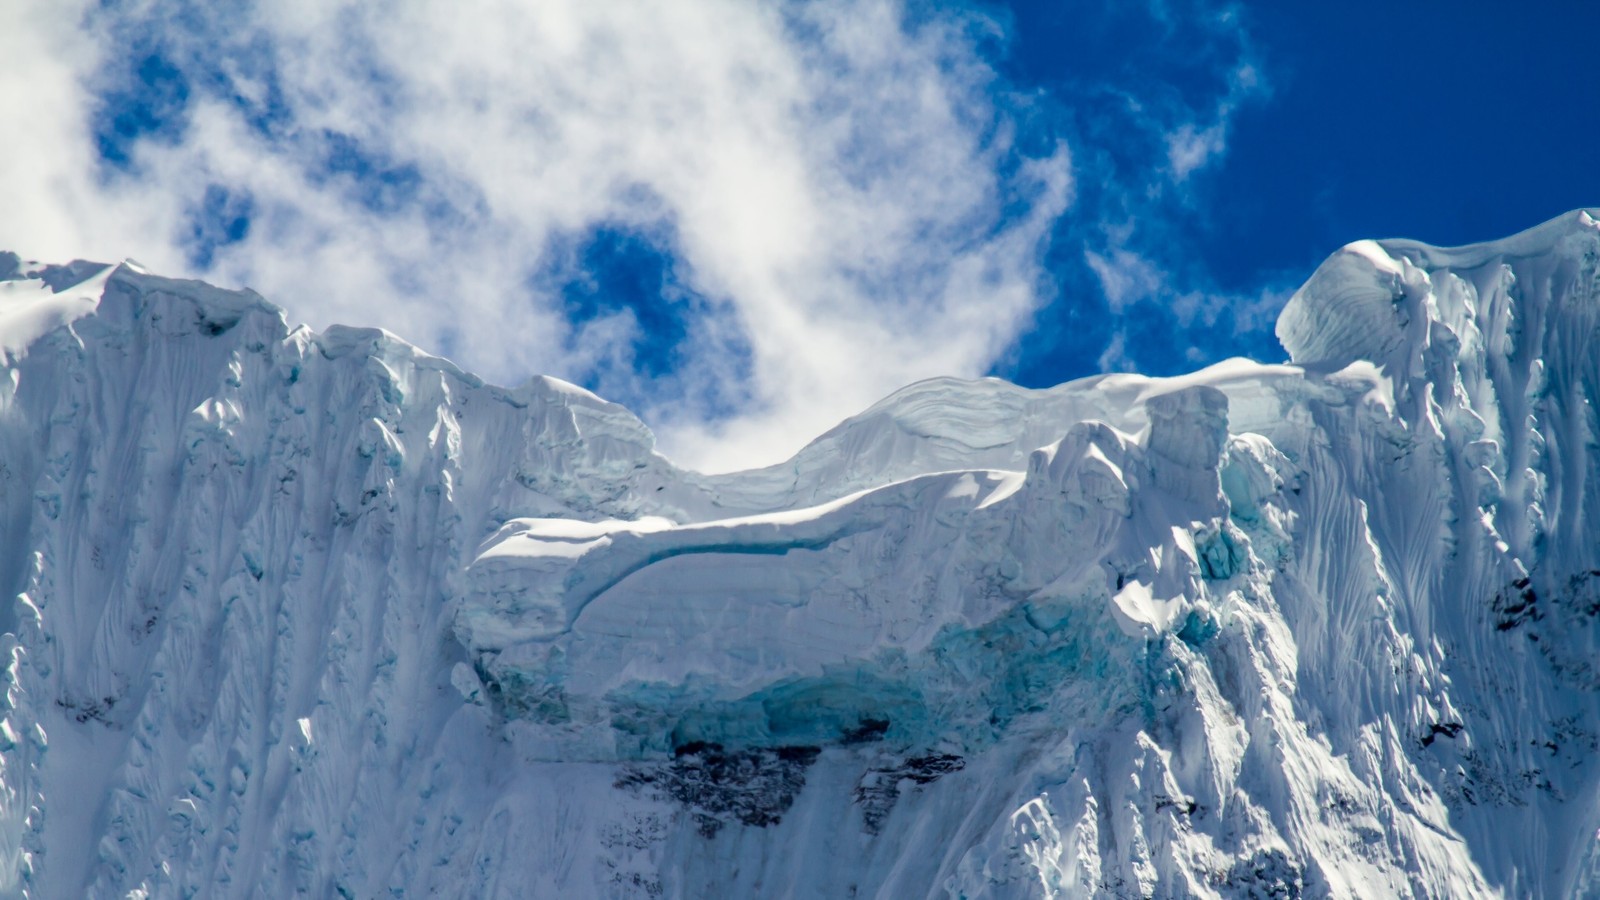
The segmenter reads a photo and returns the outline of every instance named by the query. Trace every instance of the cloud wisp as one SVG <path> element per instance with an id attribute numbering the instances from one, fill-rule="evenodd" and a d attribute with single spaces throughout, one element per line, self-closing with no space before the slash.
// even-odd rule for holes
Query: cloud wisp
<path id="1" fill-rule="evenodd" d="M 484 2 L 467 15 L 451 4 L 262 1 L 229 6 L 132 0 L 95 5 L 23 3 L 19 28 L 7 30 L 3 96 L 36 124 L 23 149 L 0 164 L 11 210 L 0 225 L 0 241 L 32 257 L 133 256 L 156 269 L 251 286 L 313 324 L 374 323 L 503 381 L 542 371 L 587 383 L 643 412 L 670 455 L 692 466 L 727 468 L 775 461 L 835 422 L 910 380 L 942 373 L 979 374 L 1014 341 L 1041 300 L 1041 252 L 1072 188 L 1064 145 L 1023 153 L 983 47 L 997 38 L 990 21 L 969 12 L 911 16 L 896 2 L 849 0 L 790 5 L 699 0 L 692 3 Z M 624 305 L 583 300 L 584 261 L 605 241 L 634 249 L 622 263 L 656 260 L 655 291 Z"/>
<path id="2" fill-rule="evenodd" d="M 1093 9 L 1073 7 L 1049 34 L 1058 41 L 1034 53 L 1032 72 L 1054 80 L 1047 98 L 1051 128 L 1072 146 L 1077 190 L 1072 211 L 1056 223 L 1047 267 L 1062 298 L 1041 310 L 1027 339 L 995 371 L 1034 384 L 1094 371 L 1137 369 L 1152 374 L 1170 374 L 1238 352 L 1277 356 L 1270 323 L 1285 294 L 1278 272 L 1251 279 L 1271 283 L 1242 289 L 1220 279 L 1205 250 L 1218 240 L 1210 224 L 1218 205 L 1232 201 L 1216 191 L 1239 116 L 1272 97 L 1246 11 L 1227 0 L 1148 0 Z M 1071 58 L 1069 66 L 1053 64 L 1058 58 Z M 1075 361 L 1066 372 L 1061 360 Z"/>
<path id="3" fill-rule="evenodd" d="M 641 413 L 676 461 L 712 471 L 770 463 L 901 385 L 931 375 L 1003 374 L 1036 385 L 1104 369 L 1172 372 L 1240 351 L 1273 355 L 1271 320 L 1290 284 L 1247 290 L 1222 287 L 1200 248 L 1236 117 L 1271 94 L 1241 9 L 1215 0 L 1164 0 L 1066 12 L 1072 26 L 1046 42 L 1046 73 L 1018 69 L 1031 35 L 1001 7 L 848 0 L 814 2 L 485 0 L 466 14 L 453 5 L 404 0 L 375 3 L 260 0 L 219 6 L 192 0 L 25 0 L 0 30 L 0 113 L 28 128 L 0 162 L 8 213 L 0 218 L 0 245 L 39 259 L 134 257 L 158 271 L 253 287 L 317 328 L 336 322 L 379 325 L 499 382 L 542 372 L 578 382 Z"/>

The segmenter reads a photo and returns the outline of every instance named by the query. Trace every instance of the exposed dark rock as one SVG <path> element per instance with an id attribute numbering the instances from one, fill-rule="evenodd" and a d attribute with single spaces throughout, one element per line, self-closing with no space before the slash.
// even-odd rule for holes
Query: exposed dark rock
<path id="1" fill-rule="evenodd" d="M 963 769 L 966 763 L 962 757 L 948 754 L 936 754 L 909 758 L 898 766 L 868 770 L 858 782 L 855 793 L 855 802 L 862 808 L 865 831 L 870 834 L 879 834 L 883 824 L 899 797 L 901 782 L 908 780 L 919 786 L 926 785 L 950 773 Z"/>
<path id="2" fill-rule="evenodd" d="M 668 763 L 627 767 L 615 783 L 617 788 L 638 791 L 648 790 L 681 805 L 692 815 L 702 836 L 710 838 L 731 822 L 760 827 L 778 824 L 805 784 L 805 770 L 816 760 L 821 748 L 809 746 L 792 746 L 728 752 L 719 744 L 696 741 L 677 747 L 674 759 Z"/>
<path id="3" fill-rule="evenodd" d="M 1490 605 L 1496 630 L 1506 632 L 1518 629 L 1533 643 L 1559 677 L 1570 685 L 1588 691 L 1600 691 L 1600 654 L 1597 650 L 1595 619 L 1600 617 L 1600 569 L 1581 569 L 1564 576 L 1540 575 L 1518 578 L 1493 598 Z"/>
<path id="4" fill-rule="evenodd" d="M 867 743 L 881 740 L 890 727 L 891 722 L 887 719 L 863 718 L 856 728 L 845 730 L 841 736 L 841 744 L 850 745 Z"/>
<path id="5" fill-rule="evenodd" d="M 1217 884 L 1225 895 L 1253 900 L 1297 900 L 1304 894 L 1304 879 L 1301 867 L 1279 848 L 1262 849 L 1248 859 L 1240 860 L 1217 880 Z"/>
<path id="6" fill-rule="evenodd" d="M 1446 722 L 1444 723 L 1431 723 L 1429 732 L 1420 738 L 1420 742 L 1423 747 L 1431 746 L 1440 735 L 1454 740 L 1464 727 L 1458 722 Z"/>
<path id="7" fill-rule="evenodd" d="M 1537 592 L 1531 585 L 1529 578 L 1523 577 L 1513 582 L 1510 589 L 1497 594 L 1491 605 L 1496 615 L 1495 629 L 1501 631 L 1507 631 L 1532 621 L 1537 621 L 1544 616 L 1538 605 L 1539 597 Z"/>
<path id="8" fill-rule="evenodd" d="M 1199 808 L 1197 803 L 1191 798 L 1180 797 L 1175 798 L 1165 794 L 1154 795 L 1155 807 L 1158 812 L 1170 809 L 1174 809 L 1184 816 L 1193 816 Z"/>
<path id="9" fill-rule="evenodd" d="M 98 699 L 61 698 L 56 701 L 57 705 L 70 712 L 77 723 L 85 723 L 95 721 L 112 728 L 116 724 L 108 716 L 119 699 L 114 696 L 106 696 Z"/>

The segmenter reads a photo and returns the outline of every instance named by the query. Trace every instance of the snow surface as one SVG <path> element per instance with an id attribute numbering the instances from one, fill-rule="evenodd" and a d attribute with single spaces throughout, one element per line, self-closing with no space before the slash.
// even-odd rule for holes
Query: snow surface
<path id="1" fill-rule="evenodd" d="M 523 896 L 551 897 L 1584 896 L 1600 894 L 1600 468 L 1600 223 L 1581 211 L 1503 241 L 1447 250 L 1405 241 L 1358 241 L 1331 257 L 1290 301 L 1277 325 L 1290 365 L 1230 361 L 1178 379 L 1107 375 L 1036 392 L 993 380 L 938 379 L 906 387 L 770 469 L 713 476 L 675 469 L 629 411 L 552 378 L 496 388 L 377 329 L 294 330 L 261 298 L 117 267 L 42 267 L 0 255 L 0 590 L 18 599 L 0 614 L 0 894 L 38 897 Z"/>

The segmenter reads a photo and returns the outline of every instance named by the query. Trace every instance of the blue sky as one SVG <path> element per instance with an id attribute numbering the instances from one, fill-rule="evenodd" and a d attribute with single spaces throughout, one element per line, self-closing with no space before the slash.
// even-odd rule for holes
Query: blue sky
<path id="1" fill-rule="evenodd" d="M 1600 199 L 1600 82 L 1591 68 L 1600 5 L 1569 0 L 1531 6 L 1439 2 L 1306 4 L 1156 0 L 1129 3 L 830 0 L 813 3 L 486 0 L 471 17 L 446 4 L 240 2 L 25 0 L 0 36 L 0 100 L 27 136 L 0 158 L 0 245 L 36 259 L 135 257 L 156 271 L 257 288 L 299 321 L 378 324 L 501 382 L 545 372 L 583 384 L 640 412 L 675 459 L 714 469 L 769 462 L 903 383 L 937 374 L 996 375 L 1035 387 L 1112 369 L 1172 375 L 1232 355 L 1281 359 L 1271 328 L 1279 306 L 1325 255 L 1359 237 L 1407 236 L 1443 245 L 1496 238 Z"/>
<path id="2" fill-rule="evenodd" d="M 1333 4 L 1247 3 L 1234 7 L 1246 57 L 1259 72 L 1262 88 L 1239 104 L 1229 123 L 1225 151 L 1193 177 L 1192 196 L 1146 209 L 1162 220 L 1145 249 L 1172 272 L 1160 291 L 1114 317 L 1096 298 L 1094 279 L 1074 256 L 1083 242 L 1070 215 L 1058 231 L 1049 270 L 1060 281 L 1058 301 L 1045 306 L 1013 356 L 996 364 L 993 373 L 1037 387 L 1094 370 L 1098 352 L 1118 329 L 1129 336 L 1124 364 L 1148 374 L 1174 374 L 1201 362 L 1238 354 L 1267 360 L 1283 352 L 1262 329 L 1183 327 L 1169 312 L 1172 294 L 1198 290 L 1235 299 L 1292 289 L 1332 250 L 1359 237 L 1410 237 L 1445 246 L 1499 238 L 1600 198 L 1600 80 L 1593 72 L 1593 36 L 1600 32 L 1600 4 L 1572 1 L 1530 4 L 1356 1 Z M 1038 85 L 1064 105 L 1075 106 L 1083 86 L 1136 83 L 1146 77 L 1203 96 L 1217 66 L 1198 65 L 1179 48 L 1187 34 L 1163 47 L 1149 38 L 1155 19 L 1150 7 L 1128 6 L 1116 15 L 1084 17 L 1085 3 L 1021 2 L 1007 5 L 1013 42 L 1000 70 L 1020 83 Z M 1164 64 L 1140 57 L 1151 50 L 1179 57 Z M 1103 140 L 1114 149 L 1133 142 L 1114 133 Z M 1183 3 L 1166 7 L 1182 21 Z"/>

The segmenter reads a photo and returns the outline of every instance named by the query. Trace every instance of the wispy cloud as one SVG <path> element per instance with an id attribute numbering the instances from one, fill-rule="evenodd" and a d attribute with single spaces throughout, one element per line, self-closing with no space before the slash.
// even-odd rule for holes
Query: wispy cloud
<path id="1" fill-rule="evenodd" d="M 1181 184 L 1193 173 L 1224 154 L 1234 114 L 1241 104 L 1262 100 L 1266 94 L 1266 87 L 1253 63 L 1249 61 L 1251 51 L 1241 36 L 1240 60 L 1229 75 L 1227 89 L 1208 116 L 1188 119 L 1180 122 L 1166 133 L 1168 169 L 1174 182 Z M 1231 16 L 1224 18 L 1224 22 L 1235 22 Z"/>
<path id="2" fill-rule="evenodd" d="M 910 18 L 896 2 L 833 0 L 816 4 L 588 2 L 445 4 L 260 2 L 242 5 L 122 2 L 96 7 L 24 3 L 21 27 L 6 29 L 5 95 L 36 123 L 25 150 L 2 163 L 12 205 L 0 226 L 0 240 L 34 257 L 133 255 L 160 269 L 252 286 L 318 326 L 342 320 L 379 324 L 499 379 L 543 371 L 591 382 L 606 376 L 657 428 L 668 452 L 692 464 L 723 467 L 770 460 L 905 381 L 942 372 L 977 374 L 1015 337 L 1039 301 L 1040 249 L 1070 190 L 1066 148 L 1020 153 L 979 44 L 993 39 L 992 24 L 967 12 Z M 573 322 L 550 275 L 569 246 L 601 230 L 640 235 L 674 260 L 673 275 L 693 302 L 676 309 L 688 319 L 672 372 L 650 379 L 624 378 L 642 329 L 624 309 Z"/>
<path id="3" fill-rule="evenodd" d="M 268 0 L 218 5 L 182 0 L 23 0 L 0 30 L 0 102 L 8 122 L 28 124 L 0 159 L 7 198 L 0 243 L 37 259 L 136 257 L 157 270 L 253 287 L 313 324 L 376 323 L 499 381 L 545 372 L 585 383 L 641 411 L 674 459 L 712 469 L 767 463 L 902 384 L 934 374 L 981 375 L 1018 350 L 1030 327 L 1063 310 L 1089 317 L 1102 369 L 1205 356 L 1199 329 L 1267 320 L 1276 294 L 1217 290 L 1185 234 L 1211 200 L 1206 176 L 1225 155 L 1236 114 L 1268 93 L 1246 25 L 1237 9 L 1200 0 L 1166 0 L 1083 14 L 1086 27 L 1116 23 L 1136 38 L 1049 95 L 1007 81 L 993 68 L 1010 37 L 971 6 L 908 9 L 894 0 L 608 2 L 489 0 L 475 5 Z"/>
<path id="4" fill-rule="evenodd" d="M 1072 145 L 1079 192 L 1074 210 L 1057 225 L 1052 269 L 1064 300 L 1039 316 L 1039 333 L 1011 370 L 1026 377 L 1060 355 L 1095 361 L 1100 369 L 1172 372 L 1245 347 L 1271 354 L 1276 345 L 1269 331 L 1284 285 L 1240 289 L 1222 286 L 1205 254 L 1210 212 L 1230 199 L 1215 194 L 1212 174 L 1225 162 L 1238 116 L 1272 95 L 1245 13 L 1235 4 L 1210 0 L 1150 0 L 1082 14 L 1075 50 L 1082 61 L 1052 96 L 1060 131 Z"/>

